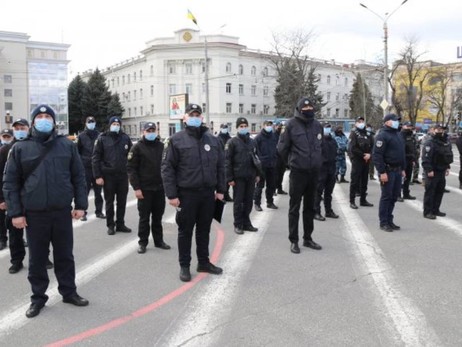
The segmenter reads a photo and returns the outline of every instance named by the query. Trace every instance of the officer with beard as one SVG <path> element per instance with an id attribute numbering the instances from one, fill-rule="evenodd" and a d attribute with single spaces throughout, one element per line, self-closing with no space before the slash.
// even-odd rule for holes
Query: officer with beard
<path id="1" fill-rule="evenodd" d="M 434 128 L 434 132 L 432 137 L 424 143 L 422 153 L 422 166 L 424 170 L 425 185 L 424 202 L 424 209 L 423 214 L 426 219 L 436 219 L 436 217 L 443 217 L 447 214 L 440 211 L 440 207 L 445 190 L 446 182 L 445 176 L 449 175 L 450 164 L 453 162 L 453 155 L 450 141 L 445 140 L 445 126 L 442 124 L 437 124 Z"/>
<path id="2" fill-rule="evenodd" d="M 278 150 L 282 158 L 290 166 L 290 184 L 289 193 L 290 197 L 288 222 L 289 220 L 289 239 L 291 243 L 290 251 L 296 254 L 300 253 L 299 243 L 299 212 L 302 200 L 303 198 L 303 246 L 318 250 L 323 248 L 312 240 L 312 233 L 314 229 L 314 224 L 313 220 L 315 215 L 314 204 L 317 188 L 318 178 L 320 167 L 323 160 L 322 156 L 323 138 L 323 127 L 315 118 L 315 106 L 308 97 L 303 97 L 298 100 L 294 113 L 294 117 L 287 121 L 285 130 L 281 135 L 278 146 Z"/>

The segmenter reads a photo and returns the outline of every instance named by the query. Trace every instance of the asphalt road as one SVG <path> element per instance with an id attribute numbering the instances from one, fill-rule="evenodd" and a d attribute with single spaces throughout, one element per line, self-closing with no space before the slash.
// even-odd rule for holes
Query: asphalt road
<path id="1" fill-rule="evenodd" d="M 348 184 L 336 184 L 333 206 L 340 219 L 315 222 L 314 240 L 323 246 L 323 250 L 316 251 L 303 247 L 300 255 L 290 253 L 287 228 L 288 196 L 277 195 L 275 202 L 280 209 L 252 212 L 252 222 L 260 231 L 239 236 L 233 232 L 231 203 L 226 206 L 224 223 L 212 225 L 210 249 L 212 260 L 225 269 L 222 276 L 195 273 L 196 259 L 194 254 L 192 267 L 193 281 L 186 284 L 180 281 L 173 208 L 167 207 L 164 222 L 165 241 L 172 246 L 171 250 L 160 250 L 149 244 L 147 254 L 137 255 L 137 232 L 107 236 L 104 220 L 96 219 L 91 213 L 88 222 L 75 222 L 74 246 L 79 294 L 90 300 L 90 306 L 81 308 L 62 303 L 57 291 L 54 273 L 50 271 L 49 301 L 38 317 L 29 320 L 24 315 L 29 303 L 30 289 L 27 279 L 27 268 L 14 275 L 8 274 L 9 252 L 0 250 L 0 346 L 62 346 L 70 344 L 83 346 L 462 346 L 462 269 L 462 232 L 461 193 L 457 177 L 460 164 L 457 157 L 447 182 L 451 192 L 444 196 L 442 207 L 447 216 L 433 221 L 422 218 L 423 186 L 411 185 L 411 193 L 418 199 L 396 204 L 395 222 L 403 229 L 388 234 L 379 229 L 377 211 L 380 191 L 376 181 L 370 181 L 368 199 L 375 207 L 348 208 Z M 134 197 L 131 191 L 125 224 L 136 230 L 138 217 Z"/>

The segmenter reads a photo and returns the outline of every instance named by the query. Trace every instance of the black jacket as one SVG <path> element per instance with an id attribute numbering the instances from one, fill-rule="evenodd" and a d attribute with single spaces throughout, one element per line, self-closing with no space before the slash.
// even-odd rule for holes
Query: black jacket
<path id="1" fill-rule="evenodd" d="M 217 138 L 219 138 L 222 144 L 223 148 L 223 150 L 226 144 L 231 138 L 230 134 L 228 133 L 224 134 L 220 132 L 217 136 Z"/>
<path id="2" fill-rule="evenodd" d="M 330 134 L 325 136 L 324 137 L 324 143 L 322 151 L 323 161 L 321 169 L 321 173 L 322 172 L 329 175 L 335 174 L 336 170 L 336 162 L 338 147 L 337 142 Z"/>
<path id="3" fill-rule="evenodd" d="M 57 135 L 55 131 L 48 138 L 39 137 L 33 129 L 30 137 L 17 143 L 11 148 L 3 179 L 3 191 L 9 216 L 13 217 L 24 216 L 25 211 L 43 211 L 58 210 L 71 207 L 73 202 L 76 210 L 87 210 L 88 204 L 84 170 L 76 145 L 65 137 Z M 46 148 L 47 154 L 33 172 L 29 173 L 34 166 L 36 161 Z"/>
<path id="4" fill-rule="evenodd" d="M 405 150 L 406 160 L 408 165 L 416 161 L 417 155 L 417 141 L 415 136 L 413 132 L 409 130 L 401 130 L 401 135 L 405 144 Z"/>
<path id="5" fill-rule="evenodd" d="M 176 133 L 168 139 L 166 145 L 163 156 L 161 170 L 165 193 L 170 200 L 178 197 L 178 190 L 185 189 L 195 189 L 212 188 L 218 193 L 224 194 L 226 190 L 224 170 L 224 154 L 220 140 L 212 135 L 205 126 L 198 128 L 187 126 L 185 130 Z"/>
<path id="6" fill-rule="evenodd" d="M 15 140 L 9 144 L 0 146 L 0 172 L 3 173 L 7 162 L 9 152 L 15 142 Z M 2 188 L 0 191 L 0 203 L 4 202 L 5 201 Z M 3 175 L 2 173 L 1 178 L 0 188 L 2 187 L 3 187 Z"/>
<path id="7" fill-rule="evenodd" d="M 278 151 L 285 163 L 288 163 L 289 167 L 296 170 L 301 171 L 319 170 L 322 163 L 323 129 L 320 123 L 315 119 L 308 120 L 295 109 L 294 117 L 286 122 L 285 130 L 280 136 L 278 147 Z"/>
<path id="8" fill-rule="evenodd" d="M 453 161 L 453 155 L 452 150 L 451 143 L 443 138 L 439 138 L 435 136 L 433 136 L 424 143 L 422 150 L 422 166 L 426 173 L 434 171 L 444 171 L 450 168 L 450 165 Z"/>
<path id="9" fill-rule="evenodd" d="M 88 128 L 78 135 L 77 140 L 77 148 L 82 160 L 82 162 L 85 168 L 92 168 L 92 157 L 93 151 L 95 144 L 96 139 L 98 138 L 99 132 L 96 130 L 89 130 Z"/>
<path id="10" fill-rule="evenodd" d="M 132 146 L 132 143 L 128 135 L 122 132 L 117 133 L 108 131 L 100 134 L 95 143 L 92 158 L 92 168 L 95 179 L 100 178 L 105 178 L 111 175 L 122 175 L 127 173 L 127 156 Z"/>
<path id="11" fill-rule="evenodd" d="M 148 141 L 144 137 L 132 147 L 128 155 L 127 169 L 130 183 L 134 190 L 139 190 L 156 191 L 163 190 L 163 185 L 161 175 L 161 164 L 164 145 L 158 137 L 153 141 Z"/>
<path id="12" fill-rule="evenodd" d="M 256 152 L 255 141 L 248 135 L 242 135 L 238 134 L 229 140 L 226 146 L 225 152 L 226 160 L 226 182 L 230 182 L 239 179 L 244 179 L 255 178 L 257 175 L 257 169 L 254 164 L 252 157 Z"/>
<path id="13" fill-rule="evenodd" d="M 405 147 L 403 139 L 398 130 L 386 126 L 385 125 L 375 137 L 375 142 L 372 157 L 373 163 L 380 175 L 387 171 L 387 165 L 396 169 L 405 170 L 406 166 Z"/>
<path id="14" fill-rule="evenodd" d="M 371 154 L 373 146 L 373 139 L 372 135 L 368 135 L 366 129 L 354 129 L 350 134 L 348 146 L 348 154 L 351 160 L 363 160 L 364 154 Z"/>
<path id="15" fill-rule="evenodd" d="M 275 168 L 277 161 L 277 152 L 278 136 L 273 132 L 266 132 L 263 128 L 260 133 L 256 136 L 255 140 L 256 144 L 256 152 L 262 164 L 262 168 Z"/>

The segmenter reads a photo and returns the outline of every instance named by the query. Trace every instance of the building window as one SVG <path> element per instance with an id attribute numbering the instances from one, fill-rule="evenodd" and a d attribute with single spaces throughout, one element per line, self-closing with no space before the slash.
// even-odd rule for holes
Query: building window
<path id="1" fill-rule="evenodd" d="M 175 134 L 176 132 L 176 124 L 174 123 L 170 123 L 168 124 L 169 130 L 169 136 L 171 136 Z"/>
<path id="2" fill-rule="evenodd" d="M 129 91 L 127 95 L 127 101 L 129 101 L 130 103 L 131 99 L 131 92 Z"/>
<path id="3" fill-rule="evenodd" d="M 344 118 L 348 118 L 348 109 L 344 109 Z"/>
<path id="4" fill-rule="evenodd" d="M 331 109 L 329 108 L 327 108 L 327 117 L 331 117 Z"/>
<path id="5" fill-rule="evenodd" d="M 192 84 L 188 83 L 186 84 L 185 85 L 185 92 L 190 95 L 192 95 Z"/>
<path id="6" fill-rule="evenodd" d="M 176 94 L 176 85 L 174 84 L 169 84 L 169 94 L 171 95 Z"/>
<path id="7" fill-rule="evenodd" d="M 150 87 L 150 96 L 154 96 L 154 87 L 152 84 Z"/>
<path id="8" fill-rule="evenodd" d="M 331 85 L 330 84 L 331 82 L 331 78 L 329 74 L 327 77 L 327 84 Z"/>
<path id="9" fill-rule="evenodd" d="M 266 115 L 270 114 L 269 113 L 269 105 L 263 105 L 263 113 Z"/>
<path id="10" fill-rule="evenodd" d="M 5 111 L 12 111 L 13 109 L 13 103 L 11 102 L 5 102 L 4 107 L 5 105 Z"/>
<path id="11" fill-rule="evenodd" d="M 151 111 L 150 112 L 152 116 L 154 113 L 154 104 L 152 104 L 150 105 Z"/>
<path id="12" fill-rule="evenodd" d="M 268 86 L 264 86 L 263 90 L 263 94 L 264 96 L 268 96 L 269 94 L 269 88 Z"/>
<path id="13" fill-rule="evenodd" d="M 168 67 L 168 73 L 170 74 L 174 74 L 176 73 L 176 69 L 174 64 L 169 64 Z"/>
<path id="14" fill-rule="evenodd" d="M 226 103 L 226 113 L 232 113 L 232 104 L 230 103 Z"/>
<path id="15" fill-rule="evenodd" d="M 345 77 L 344 82 L 344 86 L 348 86 L 348 79 L 349 78 Z"/>
<path id="16" fill-rule="evenodd" d="M 262 72 L 264 77 L 267 77 L 268 75 L 268 69 L 266 66 L 263 70 L 263 72 Z"/>
<path id="17" fill-rule="evenodd" d="M 143 72 L 141 69 L 139 72 L 139 78 L 141 82 L 143 78 Z"/>
<path id="18" fill-rule="evenodd" d="M 244 69 L 242 64 L 240 65 L 239 66 L 239 75 L 243 75 L 244 73 Z"/>
<path id="19" fill-rule="evenodd" d="M 252 85 L 251 88 L 251 94 L 252 96 L 256 96 L 256 85 Z"/>
<path id="20" fill-rule="evenodd" d="M 134 117 L 138 116 L 137 115 L 137 107 L 134 107 Z"/>
<path id="21" fill-rule="evenodd" d="M 131 117 L 131 108 L 128 108 L 128 116 Z"/>
<path id="22" fill-rule="evenodd" d="M 135 83 L 136 82 L 136 78 L 137 78 L 136 72 L 134 72 L 133 75 L 133 82 Z"/>
<path id="23" fill-rule="evenodd" d="M 140 99 L 143 99 L 143 90 L 141 87 L 140 92 Z"/>
<path id="24" fill-rule="evenodd" d="M 126 95 L 124 91 L 122 94 L 122 102 L 125 102 L 126 100 Z"/>
<path id="25" fill-rule="evenodd" d="M 326 95 L 326 100 L 329 101 L 330 101 L 331 96 L 331 92 L 327 92 Z"/>
<path id="26" fill-rule="evenodd" d="M 207 107 L 206 103 L 202 103 L 202 109 L 203 113 L 206 113 L 207 111 L 206 105 Z"/>
<path id="27" fill-rule="evenodd" d="M 256 132 L 256 123 L 251 123 L 251 132 L 254 133 Z"/>
<path id="28" fill-rule="evenodd" d="M 121 78 L 117 77 L 117 86 L 120 86 L 120 79 Z"/>
<path id="29" fill-rule="evenodd" d="M 127 76 L 127 84 L 130 84 L 131 82 L 131 76 L 129 73 Z"/>
<path id="30" fill-rule="evenodd" d="M 205 63 L 201 63 L 201 69 L 202 73 L 205 73 Z"/>
<path id="31" fill-rule="evenodd" d="M 4 89 L 4 96 L 7 97 L 12 97 L 13 95 L 13 90 L 11 89 Z"/>
<path id="32" fill-rule="evenodd" d="M 242 95 L 240 96 L 244 95 L 244 86 L 243 84 L 239 84 L 239 95 Z"/>
<path id="33" fill-rule="evenodd" d="M 192 64 L 190 63 L 186 63 L 185 66 L 185 74 L 189 74 L 188 75 L 192 74 Z"/>
<path id="34" fill-rule="evenodd" d="M 253 66 L 251 68 L 251 74 L 252 76 L 256 76 L 256 68 L 257 67 Z"/>
<path id="35" fill-rule="evenodd" d="M 122 85 L 125 85 L 125 76 L 122 76 Z"/>
<path id="36" fill-rule="evenodd" d="M 135 89 L 133 92 L 133 100 L 135 101 L 137 98 L 137 92 Z"/>
<path id="37" fill-rule="evenodd" d="M 154 74 L 154 67 L 152 64 L 150 67 L 150 76 L 153 76 Z"/>
<path id="38" fill-rule="evenodd" d="M 242 114 L 244 113 L 244 104 L 239 104 L 239 113 Z"/>
<path id="39" fill-rule="evenodd" d="M 336 93 L 336 101 L 339 101 L 340 99 L 340 93 Z"/>
<path id="40" fill-rule="evenodd" d="M 335 111 L 335 117 L 338 118 L 339 117 L 339 113 L 340 109 L 338 108 L 336 108 Z"/>
<path id="41" fill-rule="evenodd" d="M 12 75 L 4 75 L 3 81 L 5 82 L 3 83 L 12 83 Z"/>
<path id="42" fill-rule="evenodd" d="M 340 79 L 339 75 L 336 75 L 336 80 L 335 85 L 339 85 L 340 83 L 339 84 Z"/>
<path id="43" fill-rule="evenodd" d="M 226 73 L 231 73 L 232 68 L 231 63 L 228 62 L 226 65 Z"/>
<path id="44" fill-rule="evenodd" d="M 251 104 L 251 114 L 256 114 L 256 104 Z"/>
<path id="45" fill-rule="evenodd" d="M 231 94 L 231 83 L 226 83 L 226 92 L 227 94 Z"/>

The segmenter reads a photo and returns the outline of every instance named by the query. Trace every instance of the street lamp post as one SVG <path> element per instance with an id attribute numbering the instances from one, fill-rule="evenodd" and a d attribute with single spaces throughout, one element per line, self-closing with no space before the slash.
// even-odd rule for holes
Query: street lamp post
<path id="1" fill-rule="evenodd" d="M 390 13 L 385 13 L 385 16 L 382 16 L 372 10 L 362 3 L 359 5 L 368 10 L 372 13 L 378 17 L 383 21 L 384 39 L 384 100 L 388 103 L 388 28 L 387 21 L 399 8 L 405 4 L 409 0 L 405 0 Z M 385 117 L 387 107 L 383 107 L 384 115 Z"/>

